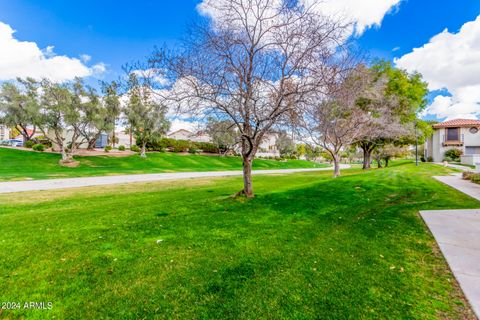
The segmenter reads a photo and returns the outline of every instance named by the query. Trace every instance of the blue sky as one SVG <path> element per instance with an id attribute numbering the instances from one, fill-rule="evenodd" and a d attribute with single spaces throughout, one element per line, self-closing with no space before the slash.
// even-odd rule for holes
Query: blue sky
<path id="1" fill-rule="evenodd" d="M 17 31 L 15 35 L 17 39 L 35 41 L 41 49 L 51 45 L 55 46 L 55 53 L 74 57 L 84 53 L 92 56 L 92 62 L 103 62 L 107 64 L 108 78 L 116 74 L 124 63 L 134 60 L 142 59 L 153 51 L 154 45 L 173 44 L 182 35 L 189 20 L 197 16 L 196 7 L 198 1 L 162 1 L 154 0 L 124 1 L 104 0 L 100 1 L 84 0 L 80 2 L 59 0 L 34 1 L 30 0 L 0 0 L 0 21 L 8 24 Z"/>
<path id="2" fill-rule="evenodd" d="M 170 1 L 154 0 L 120 1 L 107 0 L 97 1 L 88 0 L 78 1 L 52 0 L 0 0 L 0 21 L 17 31 L 12 36 L 16 40 L 33 42 L 49 56 L 65 56 L 73 59 L 85 55 L 72 72 L 91 73 L 90 82 L 99 79 L 115 79 L 121 72 L 121 67 L 124 63 L 142 59 L 152 51 L 155 45 L 175 45 L 177 40 L 181 37 L 189 21 L 198 17 L 197 5 L 201 0 L 184 0 Z M 367 27 L 363 34 L 357 37 L 358 45 L 373 57 L 389 59 L 400 58 L 429 43 L 430 39 L 447 28 L 451 34 L 459 33 L 463 25 L 470 21 L 474 21 L 480 14 L 480 0 L 387 0 L 393 3 L 401 2 L 384 13 L 381 25 Z M 442 83 L 433 77 L 442 77 L 443 68 L 434 75 L 428 75 L 438 85 L 433 86 L 432 105 L 434 96 L 448 97 L 453 95 L 452 99 L 439 102 L 434 108 L 439 114 L 428 114 L 424 116 L 441 118 L 451 111 L 450 107 L 463 103 L 456 114 L 474 116 L 480 112 L 476 108 L 480 99 L 467 107 L 462 88 L 480 85 L 480 81 L 476 83 L 457 84 Z M 419 52 L 399 62 L 401 66 L 407 69 L 421 69 L 426 55 L 430 56 L 429 52 Z M 379 0 L 362 0 L 367 6 Z M 480 34 L 478 39 L 468 40 L 470 44 L 480 42 Z M 437 59 L 444 59 L 451 53 L 446 53 Z M 90 71 L 83 70 L 81 64 L 88 67 Z M 439 47 L 447 40 L 440 39 Z M 448 87 L 442 91 L 436 91 L 443 86 Z M 478 99 L 470 95 L 467 100 Z M 475 31 L 467 31 L 469 36 Z M 48 45 L 55 48 L 47 50 Z M 0 65 L 0 81 L 2 75 Z"/>

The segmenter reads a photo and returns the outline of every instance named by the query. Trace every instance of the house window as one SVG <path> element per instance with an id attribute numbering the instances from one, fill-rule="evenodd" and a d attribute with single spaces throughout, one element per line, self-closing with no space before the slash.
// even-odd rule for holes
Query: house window
<path id="1" fill-rule="evenodd" d="M 460 131 L 459 128 L 447 128 L 447 137 L 446 141 L 460 141 L 460 139 L 459 135 Z"/>

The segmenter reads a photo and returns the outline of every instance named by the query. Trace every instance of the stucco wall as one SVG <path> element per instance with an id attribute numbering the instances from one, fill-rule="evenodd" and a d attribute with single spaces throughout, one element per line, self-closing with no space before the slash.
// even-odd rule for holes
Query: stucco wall
<path id="1" fill-rule="evenodd" d="M 450 149 L 455 148 L 461 149 L 465 153 L 466 147 L 480 147 L 480 131 L 474 134 L 470 133 L 470 128 L 460 128 L 460 141 L 463 141 L 463 146 L 450 146 L 444 147 L 443 144 L 446 135 L 446 131 L 443 127 L 442 129 L 437 129 L 429 140 L 427 140 L 426 146 L 427 152 L 427 156 L 432 156 L 434 162 L 439 162 L 443 161 L 445 152 Z"/>

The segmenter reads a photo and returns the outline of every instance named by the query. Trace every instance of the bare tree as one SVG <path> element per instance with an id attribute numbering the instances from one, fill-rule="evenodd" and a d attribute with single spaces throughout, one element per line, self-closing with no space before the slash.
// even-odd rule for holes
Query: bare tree
<path id="1" fill-rule="evenodd" d="M 171 80 L 172 86 L 169 91 L 168 100 L 175 102 L 179 111 L 204 116 L 217 116 L 221 119 L 229 119 L 235 123 L 241 138 L 241 153 L 243 161 L 244 189 L 239 193 L 249 197 L 254 197 L 251 172 L 253 159 L 265 134 L 288 117 L 296 113 L 300 103 L 310 91 L 319 86 L 329 74 L 330 62 L 337 53 L 337 48 L 344 41 L 348 26 L 340 21 L 320 15 L 313 7 L 303 6 L 298 2 L 270 0 L 210 0 L 203 3 L 202 10 L 210 15 L 209 23 L 197 26 L 185 43 L 185 48 L 181 53 L 169 54 L 165 50 L 157 52 L 152 60 L 164 76 Z"/>
<path id="2" fill-rule="evenodd" d="M 300 131 L 303 135 L 306 143 L 310 142 L 322 148 L 329 153 L 333 160 L 334 166 L 334 177 L 340 176 L 340 163 L 342 150 L 352 144 L 360 137 L 362 137 L 365 131 L 365 125 L 369 123 L 372 117 L 368 109 L 361 103 L 360 98 L 366 94 L 371 84 L 371 75 L 365 67 L 360 65 L 350 72 L 343 78 L 340 73 L 329 85 L 327 94 L 323 93 L 323 88 L 317 92 L 313 92 L 310 98 L 305 104 L 305 111 L 300 122 Z"/>
<path id="3" fill-rule="evenodd" d="M 408 123 L 403 123 L 398 115 L 391 106 L 394 102 L 388 99 L 377 100 L 378 108 L 373 112 L 373 116 L 365 126 L 361 137 L 358 138 L 356 144 L 363 150 L 363 169 L 370 169 L 372 160 L 372 155 L 377 148 L 394 141 L 402 137 L 410 135 L 411 127 Z"/>

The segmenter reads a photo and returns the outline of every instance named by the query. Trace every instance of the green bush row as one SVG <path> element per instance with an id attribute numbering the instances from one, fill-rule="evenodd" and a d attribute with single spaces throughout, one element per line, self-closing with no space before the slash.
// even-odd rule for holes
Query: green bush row
<path id="1" fill-rule="evenodd" d="M 480 173 L 476 173 L 469 171 L 465 171 L 467 172 L 463 172 L 463 179 L 468 180 L 469 180 L 475 183 L 480 184 Z"/>
<path id="2" fill-rule="evenodd" d="M 162 138 L 147 142 L 146 147 L 147 151 L 156 151 L 165 152 L 163 151 L 184 152 L 197 153 L 201 151 L 207 153 L 219 153 L 219 148 L 212 143 L 204 142 L 196 142 L 185 140 L 178 140 L 170 138 Z"/>
<path id="3" fill-rule="evenodd" d="M 42 144 L 34 144 L 32 147 L 32 149 L 36 151 L 43 152 L 45 150 L 45 146 Z"/>
<path id="4" fill-rule="evenodd" d="M 52 147 L 52 146 L 51 142 L 44 137 L 42 136 L 38 136 L 34 138 L 25 142 L 24 145 L 27 148 L 33 148 L 34 145 L 38 144 L 42 144 L 46 148 Z"/>

